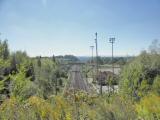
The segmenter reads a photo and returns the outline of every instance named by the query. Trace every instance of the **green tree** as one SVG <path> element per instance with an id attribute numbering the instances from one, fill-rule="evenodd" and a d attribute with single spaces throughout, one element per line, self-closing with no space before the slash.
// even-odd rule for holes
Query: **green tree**
<path id="1" fill-rule="evenodd" d="M 0 57 L 4 59 L 5 60 L 9 58 L 9 54 L 8 41 L 7 40 L 1 41 L 0 39 Z"/>
<path id="2" fill-rule="evenodd" d="M 160 75 L 156 77 L 153 84 L 153 90 L 156 94 L 160 96 Z"/>
<path id="3" fill-rule="evenodd" d="M 38 67 L 41 67 L 41 57 L 42 56 L 38 57 L 37 62 Z"/>
<path id="4" fill-rule="evenodd" d="M 56 59 L 54 55 L 52 57 L 52 61 L 55 62 L 56 62 Z"/>
<path id="5" fill-rule="evenodd" d="M 160 54 L 160 41 L 158 39 L 154 39 L 156 40 L 153 40 L 151 45 L 149 47 L 149 51 L 153 54 Z"/>
<path id="6" fill-rule="evenodd" d="M 141 54 L 124 67 L 121 73 L 120 88 L 121 92 L 125 92 L 123 94 L 136 98 L 138 98 L 138 99 L 146 95 L 151 91 L 152 91 L 152 86 L 157 75 L 160 75 L 160 70 L 159 72 L 160 66 L 160 57 L 159 55 L 151 54 L 146 52 L 142 52 Z"/>
<path id="7" fill-rule="evenodd" d="M 11 83 L 10 84 L 10 88 L 11 96 L 17 97 L 16 98 L 21 100 L 25 100 L 30 97 L 34 95 L 38 95 L 39 90 L 38 89 L 37 85 L 36 84 L 32 82 L 30 77 L 28 78 L 26 78 L 26 70 L 25 66 L 21 65 L 21 68 L 18 70 L 19 72 L 15 74 L 11 75 L 10 74 L 10 79 Z"/>

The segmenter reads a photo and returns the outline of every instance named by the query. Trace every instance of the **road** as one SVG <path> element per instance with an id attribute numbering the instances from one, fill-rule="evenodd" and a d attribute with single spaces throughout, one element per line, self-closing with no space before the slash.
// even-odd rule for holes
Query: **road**
<path id="1" fill-rule="evenodd" d="M 87 79 L 84 79 L 82 74 L 81 71 L 81 66 L 79 65 L 73 65 L 71 68 L 69 75 L 69 84 L 68 85 L 69 89 L 80 90 L 82 90 L 88 92 L 89 88 L 88 89 L 88 84 L 86 80 Z"/>

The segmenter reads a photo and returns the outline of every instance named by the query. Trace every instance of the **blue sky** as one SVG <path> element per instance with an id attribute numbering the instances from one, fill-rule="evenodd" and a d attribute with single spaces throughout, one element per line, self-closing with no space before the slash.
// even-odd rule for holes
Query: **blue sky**
<path id="1" fill-rule="evenodd" d="M 160 39 L 160 0 L 0 0 L 0 25 L 1 39 L 8 39 L 11 51 L 20 50 L 24 50 L 31 56 L 36 56 L 40 55 L 45 56 L 50 56 L 53 54 L 57 55 L 62 54 L 71 54 L 81 56 L 91 55 L 91 49 L 88 47 L 95 44 L 94 40 L 95 38 L 94 33 L 98 31 L 98 43 L 99 55 L 111 56 L 111 46 L 108 41 L 109 37 L 116 37 L 115 49 L 114 54 L 118 56 L 123 55 L 135 55 L 139 54 L 142 49 L 147 49 L 153 39 Z"/>

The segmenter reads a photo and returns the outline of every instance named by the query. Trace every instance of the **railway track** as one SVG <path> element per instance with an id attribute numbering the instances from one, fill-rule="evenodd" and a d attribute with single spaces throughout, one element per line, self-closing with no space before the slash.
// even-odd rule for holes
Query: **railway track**
<path id="1" fill-rule="evenodd" d="M 71 68 L 70 72 L 69 73 L 69 82 L 67 86 L 68 88 L 67 89 L 81 90 L 84 91 L 88 92 L 89 90 L 88 83 L 86 79 L 84 79 L 81 71 L 81 66 L 79 65 L 73 65 Z"/>

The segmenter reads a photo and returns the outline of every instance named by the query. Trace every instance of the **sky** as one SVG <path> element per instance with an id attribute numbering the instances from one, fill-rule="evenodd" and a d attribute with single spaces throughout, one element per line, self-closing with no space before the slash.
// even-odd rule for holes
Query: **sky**
<path id="1" fill-rule="evenodd" d="M 154 39 L 160 39 L 160 0 L 0 0 L 0 39 L 8 39 L 9 46 L 11 51 L 21 50 L 27 52 L 31 56 L 45 56 L 60 55 L 71 54 L 79 56 L 91 56 L 91 51 L 90 46 L 93 45 L 95 46 L 95 32 L 99 33 L 98 34 L 98 52 L 100 56 L 111 56 L 111 44 L 108 42 L 110 37 L 115 37 L 116 39 L 114 46 L 114 53 L 116 56 L 137 55 L 143 50 L 148 48 L 148 47 Z M 95 54 L 95 48 L 94 51 Z"/>

